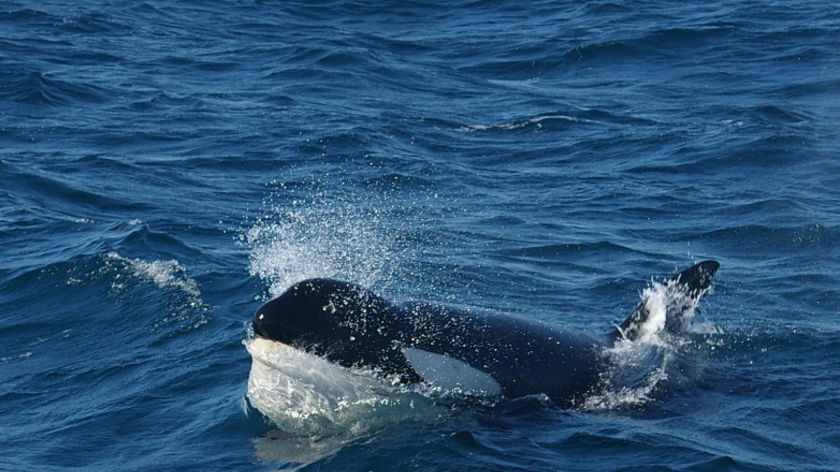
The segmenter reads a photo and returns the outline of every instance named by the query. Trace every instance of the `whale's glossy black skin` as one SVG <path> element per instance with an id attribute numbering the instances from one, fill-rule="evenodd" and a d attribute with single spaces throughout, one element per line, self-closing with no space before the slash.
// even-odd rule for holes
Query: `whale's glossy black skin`
<path id="1" fill-rule="evenodd" d="M 504 315 L 453 309 L 426 303 L 393 304 L 361 286 L 331 279 L 310 279 L 295 284 L 284 293 L 260 307 L 254 316 L 253 327 L 256 336 L 280 342 L 325 358 L 331 362 L 348 367 L 371 367 L 387 375 L 398 375 L 406 383 L 423 381 L 406 359 L 403 348 L 414 348 L 456 359 L 491 376 L 501 387 L 503 396 L 512 398 L 532 394 L 544 393 L 560 406 L 574 404 L 595 386 L 603 366 L 603 347 L 620 338 L 634 339 L 640 325 L 648 316 L 644 302 L 613 332 L 599 338 L 568 331 L 552 325 Z M 671 278 L 683 293 L 695 301 L 709 290 L 712 278 L 719 266 L 716 261 L 706 261 L 695 265 Z M 669 320 L 665 328 L 676 329 L 680 326 L 679 320 Z M 675 314 L 671 317 L 680 315 L 680 307 L 672 307 Z"/>

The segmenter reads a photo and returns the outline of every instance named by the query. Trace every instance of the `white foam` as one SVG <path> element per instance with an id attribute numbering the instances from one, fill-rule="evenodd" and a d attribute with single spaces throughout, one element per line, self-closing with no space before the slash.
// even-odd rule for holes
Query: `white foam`
<path id="1" fill-rule="evenodd" d="M 656 390 L 677 381 L 674 377 L 686 376 L 680 366 L 681 358 L 684 363 L 685 349 L 692 347 L 683 334 L 690 333 L 720 334 L 720 330 L 710 323 L 693 323 L 697 299 L 684 292 L 684 288 L 672 281 L 665 283 L 653 283 L 642 292 L 642 301 L 649 314 L 646 320 L 637 327 L 638 335 L 633 341 L 621 339 L 603 351 L 608 362 L 602 375 L 600 388 L 585 399 L 583 408 L 587 410 L 611 410 L 641 406 L 651 401 Z M 675 333 L 666 332 L 666 323 L 670 319 L 679 324 Z M 700 358 L 688 358 L 688 362 L 700 361 Z"/>
<path id="2" fill-rule="evenodd" d="M 663 344 L 661 337 L 665 331 L 667 322 L 677 325 L 670 330 L 681 333 L 690 332 L 718 334 L 718 329 L 711 323 L 694 324 L 695 313 L 700 297 L 685 292 L 685 287 L 672 280 L 665 283 L 654 282 L 642 292 L 642 299 L 649 316 L 642 324 L 637 326 L 638 334 L 636 341 L 642 343 Z"/>
<path id="3" fill-rule="evenodd" d="M 659 334 L 664 330 L 667 318 L 668 294 L 668 289 L 666 285 L 655 283 L 652 286 L 645 289 L 642 295 L 648 315 L 647 319 L 638 328 L 638 336 L 635 342 L 644 343 L 651 343 L 659 341 Z"/>
<path id="4" fill-rule="evenodd" d="M 317 356 L 281 343 L 254 337 L 243 342 L 252 357 L 252 365 L 248 380 L 247 397 L 251 405 L 263 414 L 282 431 L 299 436 L 311 438 L 344 437 L 352 438 L 372 433 L 388 425 L 414 421 L 426 422 L 438 419 L 448 410 L 434 405 L 431 399 L 384 379 L 373 372 L 341 367 Z"/>
<path id="5" fill-rule="evenodd" d="M 668 380 L 668 375 L 665 368 L 659 367 L 650 371 L 641 381 L 634 385 L 625 385 L 603 391 L 589 396 L 584 400 L 583 409 L 590 411 L 608 411 L 631 407 L 643 406 L 652 400 L 652 394 L 654 390 L 659 384 Z"/>
<path id="6" fill-rule="evenodd" d="M 138 259 L 131 259 L 125 258 L 113 251 L 105 255 L 108 261 L 116 261 L 124 263 L 134 276 L 151 281 L 159 288 L 163 290 L 167 290 L 172 289 L 180 291 L 196 299 L 200 299 L 201 295 L 198 283 L 186 275 L 186 269 L 176 260 L 157 260 L 149 262 Z"/>
<path id="7" fill-rule="evenodd" d="M 457 129 L 463 132 L 476 132 L 494 130 L 509 131 L 532 126 L 538 129 L 543 127 L 542 122 L 547 121 L 564 121 L 572 123 L 587 121 L 582 119 L 567 115 L 553 114 L 542 115 L 532 118 L 518 121 L 489 125 L 476 124 L 472 125 L 463 126 Z"/>
<path id="8" fill-rule="evenodd" d="M 87 276 L 99 276 L 108 274 L 112 277 L 111 284 L 112 290 L 116 295 L 132 285 L 131 280 L 136 279 L 152 283 L 160 290 L 172 292 L 171 296 L 175 297 L 178 302 L 171 306 L 171 310 L 163 313 L 151 325 L 153 330 L 157 330 L 164 326 L 174 322 L 180 325 L 184 329 L 195 329 L 204 325 L 209 321 L 205 314 L 207 304 L 202 300 L 199 284 L 193 279 L 187 276 L 187 271 L 176 259 L 148 261 L 126 258 L 113 251 L 105 254 L 103 265 L 96 273 L 87 274 Z M 81 283 L 82 279 L 70 278 L 67 283 L 71 285 Z"/>

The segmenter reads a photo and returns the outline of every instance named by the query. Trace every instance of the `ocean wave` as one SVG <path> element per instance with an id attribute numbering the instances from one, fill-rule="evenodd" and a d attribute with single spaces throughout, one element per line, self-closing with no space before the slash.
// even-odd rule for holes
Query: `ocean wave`
<path id="1" fill-rule="evenodd" d="M 398 173 L 392 173 L 366 179 L 364 183 L 370 188 L 379 190 L 392 191 L 422 190 L 429 189 L 434 187 L 434 182 L 429 179 L 414 175 Z"/>
<path id="2" fill-rule="evenodd" d="M 527 259 L 550 259 L 567 260 L 571 259 L 580 260 L 585 260 L 596 254 L 603 256 L 607 254 L 613 254 L 609 257 L 617 257 L 617 254 L 637 254 L 635 250 L 617 243 L 606 241 L 599 241 L 595 242 L 565 243 L 557 243 L 506 250 L 503 252 L 510 255 L 523 257 Z"/>
<path id="3" fill-rule="evenodd" d="M 824 255 L 829 255 L 834 252 L 840 242 L 840 227 L 832 226 L 827 226 L 818 223 L 797 226 L 757 224 L 732 226 L 703 233 L 698 235 L 697 239 L 709 241 L 715 241 L 719 244 L 725 244 L 732 248 L 738 248 L 744 255 L 749 253 L 760 254 L 766 251 L 766 247 L 773 247 L 780 255 L 787 254 L 791 256 L 804 249 L 822 248 Z M 766 202 L 765 205 L 776 206 L 774 202 Z"/>
<path id="4" fill-rule="evenodd" d="M 185 276 L 186 270 L 177 260 L 157 260 L 149 262 L 138 259 L 127 259 L 114 252 L 110 252 L 105 255 L 105 265 L 108 266 L 114 263 L 124 264 L 129 273 L 137 277 L 151 281 L 161 290 L 176 290 L 196 300 L 196 305 L 201 305 L 201 293 L 197 282 Z"/>
<path id="5" fill-rule="evenodd" d="M 528 127 L 536 130 L 543 128 L 544 123 L 553 123 L 557 122 L 574 123 L 587 122 L 576 117 L 565 115 L 555 114 L 553 115 L 543 115 L 528 119 L 506 123 L 491 125 L 468 125 L 460 127 L 459 131 L 469 132 L 484 131 L 510 131 Z"/>
<path id="6" fill-rule="evenodd" d="M 45 105 L 57 107 L 68 106 L 73 106 L 85 103 L 102 103 L 108 100 L 111 92 L 102 87 L 79 81 L 62 79 L 61 73 L 7 71 L 0 76 L 0 84 L 3 90 L 0 97 L 7 101 L 30 105 Z"/>

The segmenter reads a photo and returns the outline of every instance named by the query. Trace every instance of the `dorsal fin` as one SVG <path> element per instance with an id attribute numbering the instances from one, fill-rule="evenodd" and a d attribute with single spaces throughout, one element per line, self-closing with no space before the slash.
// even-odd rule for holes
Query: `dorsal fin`
<path id="1" fill-rule="evenodd" d="M 680 315 L 690 305 L 695 305 L 699 298 L 708 292 L 711 287 L 712 279 L 719 267 L 719 262 L 712 260 L 707 260 L 694 265 L 673 276 L 667 280 L 663 284 L 676 290 L 683 297 L 680 306 L 669 306 L 667 311 L 665 325 L 667 330 L 673 331 L 682 324 L 682 320 L 673 318 Z M 611 335 L 612 342 L 621 339 L 635 340 L 639 337 L 642 327 L 650 315 L 647 304 L 647 300 L 643 300 L 624 322 L 620 324 Z"/>

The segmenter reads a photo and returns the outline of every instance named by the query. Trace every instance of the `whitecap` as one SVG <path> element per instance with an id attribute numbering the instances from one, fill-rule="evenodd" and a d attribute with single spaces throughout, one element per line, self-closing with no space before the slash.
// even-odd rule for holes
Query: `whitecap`
<path id="1" fill-rule="evenodd" d="M 168 290 L 173 289 L 184 293 L 197 300 L 202 296 L 197 282 L 186 275 L 186 270 L 176 259 L 166 260 L 155 260 L 150 262 L 139 259 L 125 258 L 113 251 L 106 254 L 107 260 L 123 263 L 133 276 L 147 280 L 153 283 L 162 290 Z"/>

